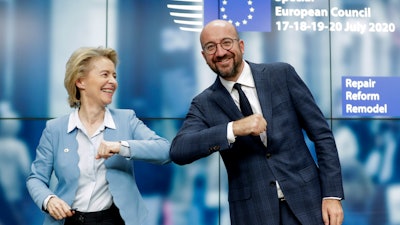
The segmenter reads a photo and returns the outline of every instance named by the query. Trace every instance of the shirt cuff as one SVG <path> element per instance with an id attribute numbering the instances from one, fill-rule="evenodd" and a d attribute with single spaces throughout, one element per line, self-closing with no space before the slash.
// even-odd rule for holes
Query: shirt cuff
<path id="1" fill-rule="evenodd" d="M 119 155 L 120 155 L 127 158 L 131 156 L 130 147 L 128 142 L 126 141 L 120 141 L 121 145 Z"/>
<path id="2" fill-rule="evenodd" d="M 322 199 L 329 199 L 336 200 L 340 200 L 338 201 L 342 200 L 342 198 L 336 197 L 325 197 Z"/>
<path id="3" fill-rule="evenodd" d="M 227 139 L 229 144 L 231 144 L 235 142 L 236 138 L 236 137 L 233 132 L 233 122 L 229 122 L 227 126 Z"/>
<path id="4" fill-rule="evenodd" d="M 43 203 L 43 207 L 44 211 L 47 211 L 47 207 L 48 201 L 51 199 L 49 198 L 56 197 L 56 195 L 50 195 L 47 197 L 46 198 Z"/>

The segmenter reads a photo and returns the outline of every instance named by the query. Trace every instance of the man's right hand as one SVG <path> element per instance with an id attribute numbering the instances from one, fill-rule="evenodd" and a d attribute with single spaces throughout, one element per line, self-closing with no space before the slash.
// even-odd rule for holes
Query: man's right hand
<path id="1" fill-rule="evenodd" d="M 233 132 L 235 136 L 245 136 L 250 135 L 257 136 L 266 131 L 267 127 L 267 122 L 264 117 L 260 114 L 254 114 L 252 115 L 233 122 L 232 126 Z"/>

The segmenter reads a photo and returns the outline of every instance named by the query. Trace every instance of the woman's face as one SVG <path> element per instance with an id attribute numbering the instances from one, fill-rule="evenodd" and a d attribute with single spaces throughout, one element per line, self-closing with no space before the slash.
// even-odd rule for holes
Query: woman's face
<path id="1" fill-rule="evenodd" d="M 81 104 L 97 105 L 102 107 L 106 106 L 112 102 L 112 97 L 118 86 L 116 78 L 116 74 L 115 67 L 114 63 L 109 59 L 105 57 L 101 57 L 92 59 L 89 66 L 90 70 L 85 77 L 79 79 L 76 84 L 80 91 L 81 97 Z"/>

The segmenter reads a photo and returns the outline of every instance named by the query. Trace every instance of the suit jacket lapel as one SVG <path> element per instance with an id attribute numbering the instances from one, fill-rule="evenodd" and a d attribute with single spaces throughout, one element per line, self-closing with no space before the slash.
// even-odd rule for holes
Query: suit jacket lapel
<path id="1" fill-rule="evenodd" d="M 219 79 L 217 76 L 217 78 L 213 85 L 212 90 L 213 92 L 210 97 L 216 104 L 220 106 L 220 108 L 233 120 L 231 121 L 237 120 L 244 117 L 234 102 L 230 94 L 222 84 Z"/>
<path id="2" fill-rule="evenodd" d="M 260 104 L 263 114 L 264 117 L 267 121 L 267 137 L 269 136 L 268 133 L 270 133 L 272 129 L 272 109 L 271 105 L 272 99 L 271 87 L 270 86 L 271 82 L 270 81 L 271 77 L 265 67 L 260 67 L 254 64 L 248 62 L 250 66 L 255 84 Z"/>

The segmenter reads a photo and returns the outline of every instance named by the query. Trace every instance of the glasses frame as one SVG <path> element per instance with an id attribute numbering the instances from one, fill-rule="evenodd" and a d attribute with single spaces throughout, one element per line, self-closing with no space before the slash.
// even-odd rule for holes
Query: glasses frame
<path id="1" fill-rule="evenodd" d="M 203 46 L 202 47 L 203 51 L 207 54 L 211 55 L 216 53 L 217 49 L 217 47 L 218 43 L 221 47 L 223 49 L 227 51 L 233 48 L 234 44 L 234 41 L 238 41 L 241 39 L 236 38 L 232 38 L 226 37 L 228 38 L 223 38 L 219 43 L 211 42 L 209 42 Z M 223 42 L 227 41 L 227 40 L 231 41 L 231 45 L 228 47 L 224 47 Z M 208 47 L 212 47 L 209 45 L 215 46 L 215 47 L 214 51 L 210 51 L 206 48 Z"/>

